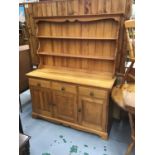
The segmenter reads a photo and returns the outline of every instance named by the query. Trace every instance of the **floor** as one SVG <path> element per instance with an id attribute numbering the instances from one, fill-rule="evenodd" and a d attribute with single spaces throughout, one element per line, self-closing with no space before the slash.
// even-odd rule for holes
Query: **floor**
<path id="1" fill-rule="evenodd" d="M 20 114 L 22 122 L 24 133 L 29 135 L 30 137 L 31 135 L 30 144 L 30 154 L 33 155 L 125 155 L 125 152 L 127 148 L 127 146 L 130 141 L 130 127 L 128 121 L 113 121 L 112 128 L 110 132 L 109 139 L 110 140 L 104 140 L 99 137 L 99 136 L 92 134 L 80 131 L 67 127 L 60 125 L 55 124 L 50 122 L 39 119 L 33 119 L 31 116 L 31 111 L 32 111 L 30 94 L 29 90 L 20 95 L 22 104 L 23 112 L 21 113 Z M 134 150 L 131 155 L 135 155 Z"/>

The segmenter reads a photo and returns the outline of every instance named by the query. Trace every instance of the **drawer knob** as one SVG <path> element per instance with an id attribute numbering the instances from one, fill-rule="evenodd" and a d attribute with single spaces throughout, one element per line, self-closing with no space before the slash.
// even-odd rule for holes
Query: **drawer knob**
<path id="1" fill-rule="evenodd" d="M 61 91 L 65 91 L 65 88 L 63 87 L 62 86 Z"/>
<path id="2" fill-rule="evenodd" d="M 37 83 L 37 86 L 40 87 L 42 85 L 39 83 Z"/>
<path id="3" fill-rule="evenodd" d="M 90 96 L 94 96 L 94 93 L 92 92 L 90 92 Z"/>
<path id="4" fill-rule="evenodd" d="M 81 112 L 81 109 L 78 109 L 78 112 Z"/>

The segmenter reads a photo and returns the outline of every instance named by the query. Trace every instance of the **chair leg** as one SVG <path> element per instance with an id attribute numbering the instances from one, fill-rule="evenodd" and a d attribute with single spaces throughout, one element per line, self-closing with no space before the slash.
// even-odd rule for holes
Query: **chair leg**
<path id="1" fill-rule="evenodd" d="M 133 119 L 133 116 L 130 112 L 128 113 L 130 126 L 131 130 L 131 134 L 132 136 L 135 135 L 135 130 L 134 127 L 135 129 L 134 125 L 135 127 Z"/>
<path id="2" fill-rule="evenodd" d="M 21 119 L 19 114 L 19 132 L 23 134 L 24 134 L 22 124 Z"/>
<path id="3" fill-rule="evenodd" d="M 20 98 L 20 94 L 19 97 L 19 99 L 20 111 L 22 114 L 22 107 Z"/>
<path id="4" fill-rule="evenodd" d="M 132 142 L 129 144 L 125 155 L 130 155 L 133 149 L 135 143 L 132 139 Z"/>
<path id="5" fill-rule="evenodd" d="M 125 155 L 130 155 L 135 144 L 135 132 L 134 125 L 135 127 L 133 119 L 133 114 L 132 114 L 129 112 L 128 111 L 129 121 L 131 129 L 131 142 L 128 146 L 127 151 Z"/>

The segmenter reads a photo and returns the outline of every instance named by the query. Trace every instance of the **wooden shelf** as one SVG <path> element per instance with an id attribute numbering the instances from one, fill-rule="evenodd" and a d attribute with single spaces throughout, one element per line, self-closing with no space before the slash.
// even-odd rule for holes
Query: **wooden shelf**
<path id="1" fill-rule="evenodd" d="M 54 56 L 63 57 L 78 58 L 94 59 L 101 60 L 111 60 L 112 61 L 116 59 L 113 57 L 109 57 L 97 56 L 93 56 L 79 55 L 70 54 L 58 53 L 51 53 L 45 52 L 41 52 L 37 54 L 41 55 L 45 55 Z"/>
<path id="2" fill-rule="evenodd" d="M 78 40 L 116 40 L 119 38 L 103 38 L 89 37 L 76 37 L 62 36 L 52 36 L 38 35 L 37 38 L 44 39 L 65 39 Z"/>
<path id="3" fill-rule="evenodd" d="M 36 37 L 39 41 L 37 54 L 39 55 L 40 61 L 39 68 L 48 68 L 59 67 L 59 69 L 68 70 L 72 69 L 75 72 L 87 72 L 93 74 L 97 74 L 102 73 L 102 76 L 106 75 L 110 77 L 113 77 L 115 73 L 116 60 L 118 45 L 119 33 L 121 20 L 120 15 L 110 15 L 106 16 L 98 16 L 90 17 L 80 16 L 76 17 L 74 16 L 70 17 L 66 16 L 67 17 L 42 18 L 38 18 L 35 20 L 37 25 L 37 30 Z"/>

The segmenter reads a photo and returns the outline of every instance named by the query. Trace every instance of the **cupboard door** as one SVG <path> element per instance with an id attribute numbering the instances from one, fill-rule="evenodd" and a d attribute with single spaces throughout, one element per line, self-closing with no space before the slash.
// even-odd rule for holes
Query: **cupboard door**
<path id="1" fill-rule="evenodd" d="M 84 97 L 81 96 L 79 99 L 78 115 L 79 123 L 84 126 L 87 127 L 97 130 L 105 130 L 106 128 L 106 104 L 104 99 L 98 99 L 94 98 Z"/>
<path id="2" fill-rule="evenodd" d="M 54 114 L 55 117 L 66 121 L 73 122 L 77 122 L 77 108 L 76 95 L 70 93 L 57 91 L 54 91 L 53 94 L 53 98 L 55 107 Z"/>
<path id="3" fill-rule="evenodd" d="M 32 108 L 33 112 L 40 114 L 42 114 L 46 116 L 52 116 L 53 111 L 52 104 L 52 94 L 51 90 L 50 90 L 46 88 L 39 87 L 35 87 L 31 86 L 30 88 L 32 101 Z"/>

